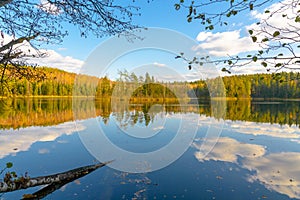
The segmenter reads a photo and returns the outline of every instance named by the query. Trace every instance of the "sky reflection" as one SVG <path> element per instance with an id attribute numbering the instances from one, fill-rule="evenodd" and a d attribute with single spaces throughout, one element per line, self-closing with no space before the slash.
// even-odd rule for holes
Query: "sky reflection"
<path id="1" fill-rule="evenodd" d="M 38 127 L 32 126 L 34 127 L 21 128 L 17 130 L 2 130 L 0 134 L 0 158 L 3 158 L 9 155 L 14 155 L 18 152 L 23 151 L 28 151 L 32 144 L 39 142 L 44 142 L 53 141 L 63 135 L 72 135 L 76 130 L 78 131 L 82 130 L 86 127 L 80 126 L 75 127 L 75 122 L 67 122 L 55 126 L 43 127 Z M 42 149 L 44 150 L 40 150 L 40 153 L 47 153 L 47 149 Z"/>
<path id="2" fill-rule="evenodd" d="M 201 146 L 202 138 L 198 138 L 194 141 L 193 146 L 197 151 L 193 154 L 197 160 L 201 162 L 214 161 L 218 161 L 234 163 L 243 168 L 249 170 L 249 173 L 246 180 L 251 183 L 257 182 L 263 185 L 268 189 L 286 195 L 290 198 L 300 198 L 300 152 L 285 152 L 273 153 L 271 146 L 265 146 L 240 142 L 235 139 L 227 137 L 220 137 L 218 141 L 212 150 L 207 156 L 203 156 L 201 151 L 199 151 Z M 267 134 L 272 132 L 272 128 L 268 129 L 266 134 L 269 139 L 268 143 L 272 143 L 272 137 L 276 136 L 278 128 L 275 125 L 274 134 Z M 265 126 L 265 124 L 256 124 L 256 126 L 250 126 L 250 130 L 246 130 L 246 134 L 250 133 L 251 129 L 255 127 L 255 129 Z M 238 123 L 245 126 L 249 123 L 247 121 L 244 125 L 242 122 Z M 265 134 L 262 130 L 261 134 Z M 239 129 L 240 132 L 243 129 Z M 286 145 L 283 142 L 282 145 Z M 234 128 L 238 126 L 233 126 Z"/>

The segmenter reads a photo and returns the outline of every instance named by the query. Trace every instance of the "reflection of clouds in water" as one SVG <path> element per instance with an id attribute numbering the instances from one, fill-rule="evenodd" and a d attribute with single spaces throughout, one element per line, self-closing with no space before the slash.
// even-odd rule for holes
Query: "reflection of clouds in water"
<path id="1" fill-rule="evenodd" d="M 215 145 L 213 149 L 205 156 L 204 157 L 203 152 L 199 151 L 195 152 L 195 156 L 200 162 L 212 160 L 228 162 L 237 163 L 238 157 L 238 156 L 243 157 L 256 157 L 263 156 L 265 153 L 265 149 L 264 147 L 260 145 L 250 144 L 241 143 L 234 139 L 225 137 L 221 137 Z M 200 148 L 202 148 L 206 153 L 206 147 L 211 149 L 211 143 L 215 141 L 215 139 L 207 139 L 206 143 L 207 145 L 201 147 L 201 144 L 202 143 L 195 143 L 194 141 L 193 145 L 196 149 L 200 150 Z"/>
<path id="2" fill-rule="evenodd" d="M 226 125 L 228 126 L 234 131 L 245 134 L 249 134 L 257 136 L 258 135 L 264 135 L 274 137 L 283 138 L 300 139 L 300 131 L 299 127 L 295 126 L 284 125 L 274 124 L 264 123 L 250 122 L 234 121 L 226 120 Z"/>
<path id="3" fill-rule="evenodd" d="M 212 160 L 217 161 L 236 163 L 249 170 L 255 173 L 255 174 L 249 176 L 247 180 L 250 182 L 258 181 L 266 187 L 271 190 L 287 195 L 291 198 L 300 198 L 300 153 L 296 152 L 290 152 L 266 154 L 266 148 L 260 145 L 241 143 L 234 139 L 225 137 L 221 137 L 210 153 L 205 158 L 199 150 L 201 146 L 201 139 L 196 139 L 193 145 L 197 150 L 194 155 L 201 162 Z M 238 162 L 238 157 L 242 158 L 240 162 Z"/>
<path id="4" fill-rule="evenodd" d="M 154 132 L 155 131 L 164 129 L 164 126 L 156 126 L 158 127 L 153 127 Z"/>
<path id="5" fill-rule="evenodd" d="M 288 125 L 273 124 L 267 123 L 252 122 L 244 121 L 239 121 L 225 120 L 224 129 L 229 129 L 232 131 L 239 132 L 239 133 L 255 135 L 255 136 L 262 135 L 273 137 L 282 138 L 288 138 L 293 139 L 292 141 L 296 142 L 300 142 L 300 131 L 299 127 L 295 125 L 290 126 Z M 208 125 L 212 126 L 216 123 L 219 123 L 219 120 L 216 119 L 211 117 L 207 117 L 204 115 L 200 115 L 199 120 L 199 126 Z M 295 139 L 299 139 L 299 140 L 295 140 Z"/>
<path id="6" fill-rule="evenodd" d="M 256 159 L 248 158 L 243 161 L 243 166 L 250 170 L 255 171 L 255 174 L 250 176 L 248 179 L 251 182 L 258 181 L 266 186 L 268 189 L 276 191 L 280 193 L 288 195 L 291 198 L 300 198 L 300 153 L 296 152 L 285 152 L 283 153 L 276 153 L 257 158 Z"/>
<path id="7" fill-rule="evenodd" d="M 223 119 L 217 119 L 213 117 L 209 117 L 205 115 L 200 115 L 199 118 L 198 124 L 199 126 L 204 125 L 212 125 L 216 122 L 218 122 L 222 120 Z"/>
<path id="8" fill-rule="evenodd" d="M 40 154 L 46 154 L 50 152 L 50 150 L 45 148 L 41 149 L 39 149 L 38 152 Z"/>
<path id="9" fill-rule="evenodd" d="M 292 142 L 295 142 L 300 144 L 300 139 L 291 139 Z"/>
<path id="10" fill-rule="evenodd" d="M 205 115 L 200 115 L 198 118 L 198 127 L 213 127 L 220 128 L 224 129 L 224 126 L 226 121 L 225 121 L 222 119 L 217 119 L 213 117 L 209 117 Z"/>
<path id="11" fill-rule="evenodd" d="M 9 130 L 1 131 L 0 138 L 0 159 L 10 154 L 13 154 L 20 151 L 27 151 L 30 147 L 30 146 L 36 142 L 54 141 L 57 138 L 65 134 L 70 135 L 77 131 L 86 129 L 83 126 L 79 127 L 79 124 L 76 128 L 74 122 L 68 122 L 54 126 L 46 127 L 32 127 L 24 128 L 17 130 Z M 46 153 L 42 149 L 40 153 Z"/>

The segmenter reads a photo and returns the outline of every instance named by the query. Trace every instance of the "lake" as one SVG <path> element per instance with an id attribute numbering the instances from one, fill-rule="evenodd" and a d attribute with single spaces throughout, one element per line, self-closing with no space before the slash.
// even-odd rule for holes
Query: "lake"
<path id="1" fill-rule="evenodd" d="M 20 99 L 1 99 L 0 104 L 0 172 L 8 162 L 13 163 L 13 167 L 4 171 L 13 171 L 20 175 L 32 177 L 49 175 L 100 162 L 114 160 L 110 164 L 94 171 L 81 178 L 64 185 L 47 195 L 44 199 L 237 199 L 300 199 L 300 101 L 284 101 L 280 100 L 266 101 L 221 101 L 213 102 L 201 101 L 197 104 L 159 104 L 151 103 L 131 104 L 121 101 L 84 99 L 56 98 L 40 98 Z M 41 189 L 42 185 L 33 188 L 0 194 L 0 199 L 21 199 L 24 194 L 32 194 Z M 5 176 L 3 171 L 1 178 Z"/>

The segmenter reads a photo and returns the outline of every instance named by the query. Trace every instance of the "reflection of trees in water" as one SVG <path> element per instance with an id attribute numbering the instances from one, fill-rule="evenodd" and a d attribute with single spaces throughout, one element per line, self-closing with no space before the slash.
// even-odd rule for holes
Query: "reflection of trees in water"
<path id="1" fill-rule="evenodd" d="M 68 99 L 39 99 L 33 98 L 23 99 L 4 99 L 0 102 L 1 106 L 0 113 L 0 128 L 5 129 L 13 128 L 15 129 L 23 127 L 34 126 L 46 126 L 61 123 L 67 121 L 71 121 L 73 118 L 72 109 L 72 102 Z"/>
<path id="2" fill-rule="evenodd" d="M 91 100 L 77 98 L 74 103 L 71 98 L 18 98 L 14 99 L 2 99 L 0 102 L 0 129 L 9 129 L 11 128 L 16 129 L 24 127 L 35 126 L 49 126 L 75 120 L 74 114 L 76 117 L 76 119 L 85 119 L 97 116 L 102 116 L 104 120 L 108 119 L 111 112 L 110 108 L 110 103 L 109 99 L 105 99 L 99 102 L 95 103 Z"/>
<path id="3" fill-rule="evenodd" d="M 281 125 L 286 124 L 291 125 L 296 124 L 294 125 L 299 125 L 300 121 L 299 110 L 300 102 L 295 101 L 287 102 L 283 101 L 273 102 L 262 102 L 240 101 L 229 101 L 227 105 L 228 105 L 229 109 L 227 111 L 227 119 L 233 120 L 252 121 L 257 122 L 272 123 L 277 123 Z"/>
<path id="4" fill-rule="evenodd" d="M 284 124 L 292 125 L 294 124 L 299 125 L 300 121 L 299 107 L 300 101 L 294 101 L 263 102 L 246 100 L 236 101 L 226 101 L 226 116 L 220 116 L 216 113 L 212 114 L 211 103 L 207 102 L 199 102 L 198 106 L 195 104 L 190 104 L 186 106 L 180 106 L 180 104 L 167 104 L 150 102 L 139 104 L 131 104 L 125 101 L 113 101 L 108 98 L 93 100 L 94 99 L 77 98 L 73 100 L 70 98 L 18 98 L 16 99 L 2 99 L 0 102 L 0 129 L 15 129 L 32 126 L 47 126 L 59 124 L 64 122 L 82 119 L 86 119 L 100 116 L 104 123 L 107 123 L 111 115 L 123 126 L 133 126 L 137 124 L 148 126 L 154 120 L 157 115 L 164 115 L 176 113 L 197 113 L 208 116 L 212 116 L 218 118 L 224 118 L 230 120 L 235 120 Z M 224 105 L 224 101 L 219 101 L 218 106 Z"/>
<path id="5" fill-rule="evenodd" d="M 152 123 L 156 115 L 157 115 L 162 111 L 157 109 L 152 109 L 158 106 L 156 105 L 158 104 L 151 104 L 147 103 L 149 104 L 136 105 L 138 104 L 129 105 L 128 107 L 124 108 L 121 104 L 120 109 L 114 110 L 113 114 L 112 114 L 120 125 L 122 127 L 126 128 L 128 125 L 133 126 L 138 123 L 138 124 L 148 126 L 151 121 Z"/>

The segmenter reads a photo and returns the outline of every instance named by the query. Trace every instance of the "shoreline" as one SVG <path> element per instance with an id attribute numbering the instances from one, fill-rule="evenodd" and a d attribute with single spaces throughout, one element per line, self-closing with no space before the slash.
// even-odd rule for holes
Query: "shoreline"
<path id="1" fill-rule="evenodd" d="M 226 97 L 200 98 L 164 98 L 158 97 L 154 98 L 150 97 L 131 97 L 133 98 L 129 98 L 129 100 L 129 101 L 134 103 L 137 102 L 162 102 L 187 101 L 196 100 L 211 101 L 209 100 L 218 101 L 300 101 L 300 98 L 242 98 L 230 97 Z M 112 99 L 120 101 L 124 101 L 128 100 L 128 98 L 119 98 L 105 97 L 85 96 L 68 96 L 48 95 L 45 95 L 41 96 L 0 96 L 0 99 L 30 99 L 30 98 L 34 99 L 38 99 L 49 98 L 49 99 L 53 98 L 63 98 L 70 99 L 75 98 L 92 99 L 99 100 L 103 99 L 107 100 L 108 99 Z"/>

